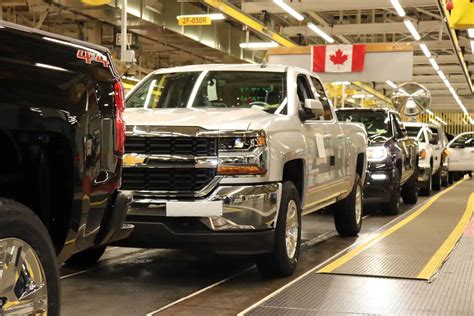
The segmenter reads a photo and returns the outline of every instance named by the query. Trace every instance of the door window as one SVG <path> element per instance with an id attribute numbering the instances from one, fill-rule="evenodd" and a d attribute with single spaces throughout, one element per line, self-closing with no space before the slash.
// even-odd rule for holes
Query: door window
<path id="1" fill-rule="evenodd" d="M 322 84 L 317 78 L 311 77 L 311 79 L 315 89 L 315 93 L 318 98 L 322 104 L 323 105 L 324 113 L 324 120 L 331 120 L 333 119 L 333 115 L 330 103 L 326 95 Z"/>
<path id="2" fill-rule="evenodd" d="M 404 138 L 407 134 L 406 129 L 404 132 L 400 119 L 395 114 L 391 114 L 394 128 L 394 134 L 396 138 Z"/>
<path id="3" fill-rule="evenodd" d="M 297 79 L 297 93 L 300 104 L 300 110 L 306 112 L 306 114 L 313 114 L 313 116 L 312 120 L 316 120 L 318 119 L 311 110 L 304 107 L 305 100 L 308 99 L 314 99 L 307 77 L 304 75 L 299 75 Z"/>

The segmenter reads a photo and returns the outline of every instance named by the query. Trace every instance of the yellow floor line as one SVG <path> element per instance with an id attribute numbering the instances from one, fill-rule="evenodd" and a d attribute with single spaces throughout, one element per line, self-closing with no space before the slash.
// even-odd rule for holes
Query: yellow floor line
<path id="1" fill-rule="evenodd" d="M 385 238 L 398 230 L 413 220 L 424 212 L 437 200 L 442 196 L 450 191 L 465 181 L 466 180 L 461 180 L 449 188 L 448 188 L 432 197 L 432 198 L 421 207 L 409 216 L 404 219 L 396 224 L 385 231 L 379 233 L 372 238 L 358 246 L 344 255 L 334 261 L 316 272 L 319 273 L 330 273 L 350 260 L 374 244 Z"/>
<path id="2" fill-rule="evenodd" d="M 468 201 L 466 209 L 461 219 L 449 236 L 426 265 L 419 274 L 417 278 L 426 279 L 430 279 L 440 267 L 446 258 L 455 246 L 464 231 L 470 220 L 474 211 L 474 193 L 472 193 Z"/>

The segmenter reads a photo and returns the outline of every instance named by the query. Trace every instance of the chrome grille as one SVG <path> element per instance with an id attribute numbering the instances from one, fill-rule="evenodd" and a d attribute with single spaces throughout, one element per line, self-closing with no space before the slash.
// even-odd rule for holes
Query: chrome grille
<path id="1" fill-rule="evenodd" d="M 151 155 L 191 155 L 199 157 L 206 156 L 217 156 L 217 138 L 197 137 L 152 137 L 130 136 L 126 136 L 125 151 L 128 153 L 133 153 Z"/>
<path id="2" fill-rule="evenodd" d="M 182 168 L 158 168 L 136 167 L 132 167 L 128 168 L 123 168 L 122 179 L 122 190 L 157 191 L 172 191 L 193 192 L 201 190 L 212 181 L 216 174 L 216 169 Z"/>

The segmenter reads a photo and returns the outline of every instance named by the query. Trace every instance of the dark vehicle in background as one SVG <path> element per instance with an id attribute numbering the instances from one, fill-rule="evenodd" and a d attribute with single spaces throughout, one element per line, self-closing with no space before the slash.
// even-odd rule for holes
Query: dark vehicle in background
<path id="1" fill-rule="evenodd" d="M 364 202 L 368 204 L 373 203 L 380 203 L 385 214 L 394 215 L 399 213 L 400 196 L 402 196 L 404 203 L 413 204 L 417 202 L 418 155 L 418 142 L 413 138 L 408 136 L 397 112 L 386 109 L 373 109 L 350 108 L 337 110 L 337 116 L 340 122 L 359 122 L 364 124 L 369 138 L 369 142 L 367 150 L 368 168 L 367 183 L 364 190 Z"/>
<path id="2" fill-rule="evenodd" d="M 60 294 L 57 263 L 66 262 L 72 265 L 82 265 L 97 262 L 108 243 L 128 236 L 133 226 L 122 225 L 128 206 L 128 198 L 119 192 L 124 141 L 124 123 L 122 117 L 124 106 L 123 88 L 108 51 L 103 47 L 12 24 L 0 22 L 0 142 L 2 151 L 0 167 L 0 314 L 29 315 L 57 315 L 60 311 Z"/>

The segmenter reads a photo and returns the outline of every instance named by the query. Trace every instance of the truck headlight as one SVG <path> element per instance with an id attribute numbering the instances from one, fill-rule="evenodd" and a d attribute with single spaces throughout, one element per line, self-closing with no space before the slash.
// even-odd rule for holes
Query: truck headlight
<path id="1" fill-rule="evenodd" d="M 228 132 L 224 133 L 219 136 L 219 151 L 218 155 L 219 159 L 217 172 L 221 175 L 264 175 L 267 171 L 267 147 L 266 136 L 263 131 L 241 132 L 235 131 L 237 132 Z"/>
<path id="2" fill-rule="evenodd" d="M 367 150 L 367 157 L 368 161 L 382 161 L 384 160 L 389 156 L 388 149 L 383 146 L 377 146 L 373 147 L 368 147 Z"/>

